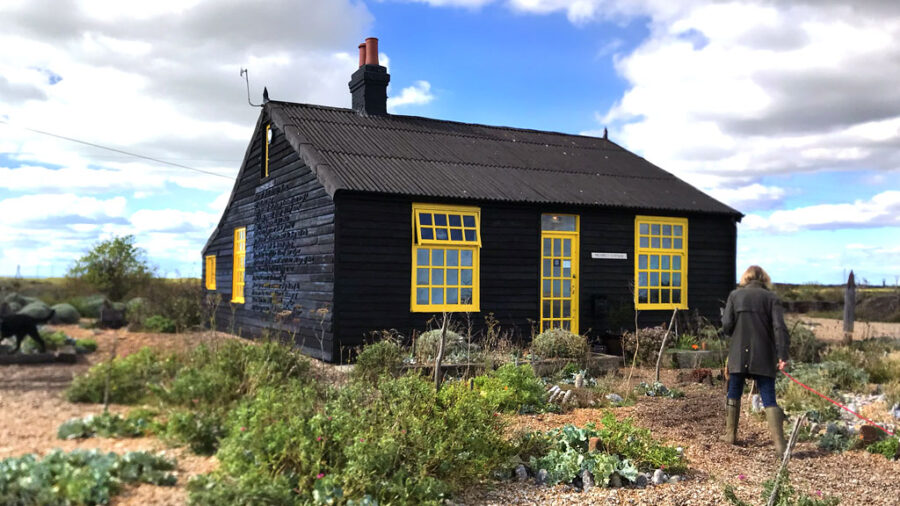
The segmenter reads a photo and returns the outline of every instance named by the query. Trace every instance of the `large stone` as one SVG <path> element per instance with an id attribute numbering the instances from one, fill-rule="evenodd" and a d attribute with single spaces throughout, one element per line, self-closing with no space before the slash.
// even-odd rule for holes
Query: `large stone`
<path id="1" fill-rule="evenodd" d="M 619 488 L 623 486 L 622 479 L 620 475 L 616 473 L 614 473 L 610 478 L 609 483 L 609 487 L 612 488 Z"/>
<path id="2" fill-rule="evenodd" d="M 872 425 L 863 425 L 860 429 L 860 436 L 864 445 L 867 446 L 880 440 L 884 438 L 885 434 L 878 428 Z"/>
<path id="3" fill-rule="evenodd" d="M 651 481 L 654 485 L 660 485 L 668 481 L 668 477 L 662 469 L 656 469 L 653 474 Z"/>
<path id="4" fill-rule="evenodd" d="M 517 481 L 522 482 L 527 481 L 528 477 L 528 470 L 524 465 L 520 464 L 515 469 L 515 474 Z"/>
<path id="5" fill-rule="evenodd" d="M 650 481 L 650 475 L 646 473 L 640 473 L 636 478 L 634 482 L 634 486 L 638 488 L 646 488 Z"/>
<path id="6" fill-rule="evenodd" d="M 584 382 L 585 378 L 583 373 L 577 373 L 575 377 L 574 384 L 576 388 L 583 388 L 584 386 Z"/>
<path id="7" fill-rule="evenodd" d="M 53 324 L 77 324 L 81 318 L 80 314 L 74 306 L 66 303 L 53 305 L 51 309 L 55 312 L 50 321 Z"/>
<path id="8" fill-rule="evenodd" d="M 548 471 L 545 469 L 540 469 L 537 473 L 535 479 L 535 483 L 538 485 L 544 485 L 547 483 L 549 475 Z"/>
<path id="9" fill-rule="evenodd" d="M 51 309 L 48 305 L 40 301 L 36 301 L 28 304 L 18 311 L 18 314 L 25 314 L 37 319 L 45 319 L 50 315 Z"/>
<path id="10" fill-rule="evenodd" d="M 580 473 L 580 477 L 582 481 L 582 488 L 584 492 L 590 491 L 595 485 L 593 476 L 590 471 L 584 470 Z"/>
<path id="11" fill-rule="evenodd" d="M 619 395 L 615 393 L 611 393 L 606 395 L 606 399 L 614 403 L 619 403 L 623 402 L 624 399 Z"/>

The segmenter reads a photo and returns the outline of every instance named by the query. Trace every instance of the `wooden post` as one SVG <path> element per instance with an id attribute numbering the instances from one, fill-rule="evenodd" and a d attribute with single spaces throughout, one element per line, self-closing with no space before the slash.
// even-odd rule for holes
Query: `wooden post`
<path id="1" fill-rule="evenodd" d="M 844 343 L 849 345 L 852 341 L 854 325 L 856 293 L 855 280 L 853 271 L 851 270 L 844 292 L 843 330 L 844 334 L 843 339 Z"/>
<path id="2" fill-rule="evenodd" d="M 442 372 L 441 367 L 444 353 L 444 349 L 449 316 L 447 312 L 443 312 L 443 317 L 439 345 L 435 360 L 434 381 L 436 391 L 440 390 L 442 379 Z"/>
<path id="3" fill-rule="evenodd" d="M 775 482 L 772 491 L 766 506 L 774 506 L 782 480 L 784 474 L 791 457 L 792 451 L 797 441 L 799 434 L 799 429 L 807 415 L 801 414 L 796 420 L 787 444 L 787 447 L 783 456 L 781 464 L 775 478 Z"/>
<path id="4" fill-rule="evenodd" d="M 670 322 L 663 339 L 661 345 L 659 352 L 655 370 L 655 382 L 658 383 L 660 382 L 660 373 L 661 359 L 664 352 L 667 339 L 675 319 L 678 310 L 676 307 L 673 312 Z"/>

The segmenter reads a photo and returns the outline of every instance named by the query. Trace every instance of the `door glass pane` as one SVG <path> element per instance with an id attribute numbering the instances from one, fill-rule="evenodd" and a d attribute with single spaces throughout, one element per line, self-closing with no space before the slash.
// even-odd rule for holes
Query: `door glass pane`
<path id="1" fill-rule="evenodd" d="M 571 278 L 571 270 L 570 268 L 565 266 L 568 262 L 569 261 L 564 261 L 564 266 L 562 270 L 562 277 L 565 278 Z"/>
<path id="2" fill-rule="evenodd" d="M 571 316 L 571 301 L 568 299 L 564 300 L 563 300 L 561 316 L 564 318 L 570 318 Z"/>
<path id="3" fill-rule="evenodd" d="M 570 297 L 571 295 L 571 281 L 566 279 L 562 281 L 562 296 L 565 297 Z"/>
<path id="4" fill-rule="evenodd" d="M 472 288 L 461 288 L 460 293 L 461 303 L 465 304 L 469 304 L 473 301 Z"/>
<path id="5" fill-rule="evenodd" d="M 553 239 L 553 256 L 557 257 L 560 256 L 561 252 L 561 240 L 557 238 L 558 239 Z"/>
<path id="6" fill-rule="evenodd" d="M 458 288 L 448 288 L 446 292 L 447 296 L 447 304 L 458 304 Z"/>
<path id="7" fill-rule="evenodd" d="M 568 320 L 563 320 L 561 323 L 561 328 L 565 330 L 570 330 L 570 321 Z"/>
<path id="8" fill-rule="evenodd" d="M 551 243 L 552 245 L 551 239 L 547 238 L 543 238 L 543 247 L 542 256 L 552 256 Z"/>
<path id="9" fill-rule="evenodd" d="M 446 250 L 446 265 L 451 266 L 457 266 L 458 264 L 459 251 L 455 250 Z"/>
<path id="10" fill-rule="evenodd" d="M 461 258 L 461 266 L 473 266 L 473 252 L 470 250 L 463 250 L 460 252 Z"/>
<path id="11" fill-rule="evenodd" d="M 560 297 L 561 295 L 561 284 L 560 280 L 556 279 L 554 280 L 553 281 L 553 296 L 556 297 Z"/>
<path id="12" fill-rule="evenodd" d="M 543 286 L 542 295 L 545 297 L 550 297 L 551 295 L 551 282 L 549 279 L 545 279 L 544 281 L 543 279 Z"/>
<path id="13" fill-rule="evenodd" d="M 550 277 L 552 274 L 551 266 L 553 262 L 549 259 L 545 259 L 544 261 L 543 259 L 543 277 Z"/>
<path id="14" fill-rule="evenodd" d="M 431 304 L 443 304 L 443 288 L 432 288 L 431 293 Z"/>
<path id="15" fill-rule="evenodd" d="M 455 285 L 459 284 L 458 281 L 458 269 L 446 269 L 446 285 Z"/>
<path id="16" fill-rule="evenodd" d="M 432 250 L 432 256 L 431 261 L 432 259 L 431 265 L 436 266 L 444 266 L 444 250 L 438 249 L 434 249 L 436 250 Z"/>
<path id="17" fill-rule="evenodd" d="M 571 257 L 571 239 L 563 239 L 563 255 L 561 256 L 567 257 Z"/>
<path id="18" fill-rule="evenodd" d="M 569 215 L 561 215 L 543 214 L 541 218 L 542 230 L 547 231 L 576 231 L 576 217 Z"/>
<path id="19" fill-rule="evenodd" d="M 417 279 L 416 281 L 418 285 L 427 285 L 429 277 L 428 268 L 417 268 Z"/>
<path id="20" fill-rule="evenodd" d="M 561 277 L 561 269 L 560 262 L 558 259 L 554 259 L 553 274 L 554 277 Z"/>
<path id="21" fill-rule="evenodd" d="M 472 269 L 461 269 L 461 279 L 462 283 L 460 284 L 467 286 L 471 286 L 472 284 L 473 273 Z"/>
<path id="22" fill-rule="evenodd" d="M 417 294 L 416 299 L 418 304 L 428 304 L 428 288 L 417 288 L 416 292 Z"/>
<path id="23" fill-rule="evenodd" d="M 561 307 L 562 305 L 560 300 L 554 300 L 553 302 L 552 300 L 553 314 L 554 318 L 558 318 L 561 314 Z"/>
<path id="24" fill-rule="evenodd" d="M 551 310 L 551 302 L 548 300 L 544 300 L 542 306 L 542 317 L 548 318 L 552 316 L 550 312 Z"/>
<path id="25" fill-rule="evenodd" d="M 435 225 L 438 226 L 447 226 L 447 215 L 445 214 L 435 214 L 434 217 Z"/>

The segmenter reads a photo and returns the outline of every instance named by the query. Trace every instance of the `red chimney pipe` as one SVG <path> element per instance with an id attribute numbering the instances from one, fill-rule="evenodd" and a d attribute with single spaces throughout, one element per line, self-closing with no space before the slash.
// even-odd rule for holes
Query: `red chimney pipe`
<path id="1" fill-rule="evenodd" d="M 363 43 L 358 46 L 359 48 L 359 67 L 361 67 L 365 64 L 366 60 L 366 45 L 367 44 Z"/>
<path id="2" fill-rule="evenodd" d="M 378 60 L 378 39 L 373 37 L 368 37 L 365 42 L 365 65 L 379 65 Z"/>

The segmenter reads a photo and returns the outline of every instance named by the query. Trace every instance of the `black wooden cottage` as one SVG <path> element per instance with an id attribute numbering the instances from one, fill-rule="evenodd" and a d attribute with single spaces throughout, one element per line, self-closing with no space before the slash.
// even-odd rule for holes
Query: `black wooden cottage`
<path id="1" fill-rule="evenodd" d="M 377 61 L 376 40 L 360 46 L 360 67 L 351 77 L 352 109 L 273 101 L 265 102 L 224 214 L 203 250 L 206 288 L 222 296 L 216 320 L 218 328 L 257 336 L 271 329 L 293 337 L 306 353 L 330 360 L 365 341 L 372 330 L 396 329 L 408 335 L 442 310 L 468 314 L 477 325 L 490 312 L 506 328 L 527 338 L 535 328 L 561 327 L 598 336 L 628 326 L 637 307 L 643 325 L 664 322 L 675 307 L 715 319 L 735 281 L 736 223 L 743 215 L 606 138 L 463 123 L 386 113 L 387 72 Z"/>

